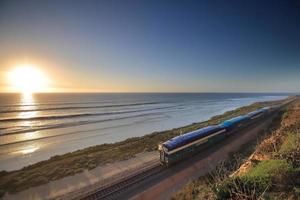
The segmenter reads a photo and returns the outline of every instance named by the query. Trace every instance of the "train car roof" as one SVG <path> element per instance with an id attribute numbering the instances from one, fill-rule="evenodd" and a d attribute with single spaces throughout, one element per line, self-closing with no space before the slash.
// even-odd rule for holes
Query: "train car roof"
<path id="1" fill-rule="evenodd" d="M 264 107 L 259 110 L 261 110 L 266 111 L 264 110 L 268 110 L 272 107 Z"/>
<path id="2" fill-rule="evenodd" d="M 189 142 L 194 141 L 198 139 L 202 138 L 212 133 L 220 130 L 223 129 L 223 128 L 217 125 L 213 125 L 215 126 L 210 126 L 203 128 L 178 136 L 175 137 L 163 143 L 163 144 L 168 150 L 172 150 L 185 144 Z"/>
<path id="3" fill-rule="evenodd" d="M 251 117 L 263 112 L 265 112 L 271 108 L 269 107 L 265 107 L 258 110 L 254 111 L 253 111 L 247 114 L 247 116 Z"/>
<path id="4" fill-rule="evenodd" d="M 263 110 L 260 109 L 260 110 L 253 111 L 247 114 L 247 116 L 251 117 L 261 113 L 265 111 Z"/>
<path id="5" fill-rule="evenodd" d="M 237 123 L 241 122 L 249 118 L 249 117 L 245 115 L 246 116 L 241 116 L 235 117 L 231 119 L 225 121 L 220 124 L 221 125 L 227 127 L 229 127 L 236 124 Z"/>

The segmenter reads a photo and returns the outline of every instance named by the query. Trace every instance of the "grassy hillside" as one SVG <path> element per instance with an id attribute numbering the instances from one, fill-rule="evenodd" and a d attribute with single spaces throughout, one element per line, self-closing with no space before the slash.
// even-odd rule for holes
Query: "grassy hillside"
<path id="1" fill-rule="evenodd" d="M 111 144 L 104 144 L 91 147 L 80 150 L 62 155 L 52 157 L 51 159 L 28 166 L 20 170 L 10 172 L 0 171 L 0 196 L 6 192 L 10 192 L 12 193 L 20 191 L 33 186 L 37 186 L 55 180 L 81 172 L 84 170 L 89 170 L 104 164 L 122 160 L 125 160 L 135 156 L 136 154 L 148 151 L 153 151 L 157 150 L 157 145 L 161 142 L 165 141 L 175 136 L 191 131 L 210 125 L 220 123 L 220 122 L 233 117 L 244 114 L 262 107 L 274 105 L 282 102 L 280 101 L 273 101 L 269 102 L 255 103 L 249 106 L 242 107 L 235 110 L 226 112 L 222 115 L 216 116 L 209 120 L 204 122 L 196 123 L 183 127 L 160 132 L 155 132 L 151 134 L 140 137 L 129 138 L 129 139 L 119 142 Z"/>
<path id="2" fill-rule="evenodd" d="M 223 163 L 211 174 L 201 178 L 188 184 L 180 191 L 174 195 L 173 199 L 250 199 L 275 199 L 279 200 L 290 199 L 300 199 L 300 100 L 298 99 L 283 112 L 281 117 L 275 120 L 271 129 L 265 133 L 265 139 L 260 139 L 256 146 L 253 143 L 248 145 L 248 150 L 243 149 L 232 157 L 229 161 Z M 251 148 L 253 153 L 246 159 L 245 158 Z M 238 154 L 243 159 L 235 159 Z"/>

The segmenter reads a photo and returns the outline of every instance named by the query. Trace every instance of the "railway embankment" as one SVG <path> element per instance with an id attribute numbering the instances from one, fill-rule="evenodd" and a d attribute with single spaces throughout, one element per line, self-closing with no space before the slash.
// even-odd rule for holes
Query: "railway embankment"
<path id="1" fill-rule="evenodd" d="M 280 116 L 272 124 L 268 130 L 256 140 L 245 145 L 237 152 L 231 155 L 230 159 L 225 162 L 220 163 L 216 169 L 208 175 L 201 177 L 194 181 L 190 182 L 173 196 L 173 200 L 186 199 L 208 199 L 212 200 L 219 199 L 282 199 L 287 199 L 294 200 L 300 199 L 300 100 L 299 96 L 295 101 L 286 108 Z"/>
<path id="2" fill-rule="evenodd" d="M 220 122 L 233 117 L 244 114 L 262 107 L 276 105 L 286 100 L 281 101 L 263 102 L 257 103 L 224 113 L 223 115 L 216 116 L 207 121 L 196 123 L 183 127 L 165 131 L 153 133 L 142 137 L 130 138 L 121 142 L 110 144 L 104 144 L 91 147 L 80 150 L 62 155 L 52 157 L 51 159 L 47 160 L 25 167 L 20 170 L 12 171 L 8 172 L 4 171 L 0 172 L 0 195 L 4 195 L 6 193 L 17 193 L 33 187 L 48 184 L 51 182 L 62 179 L 62 178 L 85 172 L 107 164 L 131 159 L 132 158 L 139 154 L 147 152 L 152 152 L 157 150 L 157 144 L 163 141 L 165 141 L 175 136 L 201 128 L 209 125 L 221 123 Z"/>

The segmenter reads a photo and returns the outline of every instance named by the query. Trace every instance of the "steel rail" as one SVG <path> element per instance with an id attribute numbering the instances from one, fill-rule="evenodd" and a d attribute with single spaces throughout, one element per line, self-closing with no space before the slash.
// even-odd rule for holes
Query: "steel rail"
<path id="1" fill-rule="evenodd" d="M 137 183 L 153 175 L 160 173 L 165 168 L 158 163 L 155 165 L 147 167 L 135 174 L 130 175 L 121 179 L 114 183 L 107 185 L 89 193 L 90 194 L 85 194 L 85 196 L 79 199 L 85 200 L 89 200 L 110 199 L 114 199 L 114 196 L 117 195 L 132 185 Z"/>

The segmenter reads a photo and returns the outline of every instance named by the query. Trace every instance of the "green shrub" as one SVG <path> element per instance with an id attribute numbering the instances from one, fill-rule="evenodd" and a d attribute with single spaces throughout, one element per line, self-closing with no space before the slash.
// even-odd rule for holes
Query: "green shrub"
<path id="1" fill-rule="evenodd" d="M 42 184 L 48 183 L 49 181 L 46 177 L 42 176 L 39 176 L 37 177 L 33 180 L 35 184 L 39 185 Z"/>
<path id="2" fill-rule="evenodd" d="M 298 133 L 296 134 L 289 134 L 284 141 L 280 148 L 280 149 L 277 154 L 276 157 L 280 157 L 278 158 L 283 159 L 287 160 L 294 168 L 300 167 L 300 134 Z"/>
<path id="3" fill-rule="evenodd" d="M 237 177 L 229 178 L 224 181 L 220 184 L 214 185 L 213 190 L 218 199 L 256 199 L 264 193 L 271 185 L 271 181 L 265 177 L 248 177 L 245 176 L 241 177 Z"/>
<path id="4" fill-rule="evenodd" d="M 259 162 L 256 166 L 249 170 L 244 176 L 251 177 L 265 177 L 269 178 L 276 175 L 286 173 L 292 170 L 292 167 L 288 164 L 286 160 L 266 160 Z"/>
<path id="5" fill-rule="evenodd" d="M 209 183 L 208 184 L 208 180 L 204 177 L 202 177 L 197 180 L 193 181 L 191 181 L 171 198 L 171 200 L 196 200 L 201 199 L 210 200 L 215 199 Z"/>
<path id="6" fill-rule="evenodd" d="M 292 167 L 284 160 L 266 160 L 259 163 L 245 174 L 240 176 L 229 178 L 214 186 L 213 190 L 216 195 L 218 199 L 237 199 L 241 198 L 246 199 L 256 199 L 262 195 L 267 190 L 272 187 L 272 181 L 276 179 L 276 178 L 282 180 L 281 176 L 282 177 L 288 177 L 289 174 L 293 172 Z"/>
<path id="7" fill-rule="evenodd" d="M 280 148 L 280 149 L 278 153 L 281 154 L 285 154 L 296 150 L 298 145 L 299 145 L 299 140 L 300 138 L 298 134 L 288 134 L 287 138 L 284 141 Z"/>
<path id="8" fill-rule="evenodd" d="M 297 198 L 300 198 L 300 187 L 295 187 L 294 189 L 294 193 Z"/>

